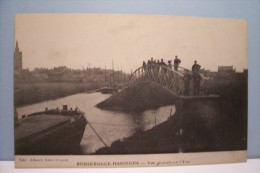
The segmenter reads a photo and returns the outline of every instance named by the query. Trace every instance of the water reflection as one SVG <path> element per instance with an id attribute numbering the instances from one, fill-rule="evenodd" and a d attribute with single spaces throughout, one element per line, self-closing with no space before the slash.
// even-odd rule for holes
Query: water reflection
<path id="1" fill-rule="evenodd" d="M 142 112 L 134 112 L 128 113 L 102 110 L 96 107 L 95 105 L 109 97 L 111 95 L 106 95 L 99 93 L 82 93 L 62 98 L 55 100 L 48 101 L 26 106 L 17 108 L 18 116 L 27 115 L 34 112 L 43 111 L 45 107 L 54 108 L 59 107 L 60 109 L 63 104 L 67 104 L 68 106 L 73 108 L 78 107 L 85 113 L 88 120 L 108 146 L 112 144 L 116 140 L 121 140 L 132 135 L 133 134 L 138 131 L 142 131 L 147 130 L 155 126 L 168 119 L 171 109 L 173 109 L 172 113 L 176 112 L 174 106 L 167 106 L 161 107 L 157 109 L 149 110 Z M 89 126 L 88 124 L 86 128 L 81 143 L 82 153 L 87 154 L 95 152 L 98 148 L 104 147 L 104 145 Z"/>

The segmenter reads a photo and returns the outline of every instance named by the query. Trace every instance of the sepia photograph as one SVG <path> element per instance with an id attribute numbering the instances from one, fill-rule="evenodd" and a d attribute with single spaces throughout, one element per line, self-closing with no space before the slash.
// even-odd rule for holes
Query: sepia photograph
<path id="1" fill-rule="evenodd" d="M 248 82 L 248 50 L 247 21 L 240 19 L 231 19 L 158 15 L 100 14 L 17 14 L 15 18 L 14 67 L 14 127 L 15 157 L 16 167 L 118 167 L 163 166 L 241 162 L 246 161 L 247 155 Z"/>

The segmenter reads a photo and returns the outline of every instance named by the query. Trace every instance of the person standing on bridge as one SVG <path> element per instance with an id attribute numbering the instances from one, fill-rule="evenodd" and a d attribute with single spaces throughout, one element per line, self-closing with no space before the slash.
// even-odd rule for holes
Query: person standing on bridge
<path id="1" fill-rule="evenodd" d="M 161 59 L 160 65 L 162 66 L 166 66 L 166 65 L 163 59 Z"/>
<path id="2" fill-rule="evenodd" d="M 172 71 L 172 66 L 171 62 L 173 61 L 169 60 L 168 61 L 167 67 L 171 69 Z M 169 70 L 168 74 L 166 68 L 165 70 L 168 76 L 171 75 L 172 75 L 172 72 L 170 71 Z"/>
<path id="3" fill-rule="evenodd" d="M 172 65 L 171 62 L 173 61 L 169 60 L 167 66 L 168 68 L 172 69 Z"/>
<path id="4" fill-rule="evenodd" d="M 193 80 L 194 88 L 193 86 L 194 90 L 194 95 L 199 95 L 200 89 L 200 83 L 201 77 L 199 73 L 199 71 L 201 67 L 198 63 L 197 65 L 197 61 L 195 60 L 193 65 L 192 68 L 193 76 Z"/>
<path id="5" fill-rule="evenodd" d="M 151 61 L 148 59 L 146 68 L 148 73 L 149 74 L 151 70 Z"/>
<path id="6" fill-rule="evenodd" d="M 177 71 L 178 71 L 178 67 L 181 62 L 180 58 L 179 60 L 177 55 L 176 54 L 174 61 L 174 70 Z"/>
<path id="7" fill-rule="evenodd" d="M 145 73 L 146 71 L 146 63 L 147 62 L 143 61 L 143 65 L 142 66 Z"/>
<path id="8" fill-rule="evenodd" d="M 150 60 L 153 65 L 154 62 L 153 57 L 151 57 L 151 60 Z"/>
<path id="9" fill-rule="evenodd" d="M 167 70 L 164 68 L 162 67 L 166 67 L 166 65 L 163 59 L 162 58 L 160 63 L 161 71 L 161 72 L 165 73 Z"/>
<path id="10" fill-rule="evenodd" d="M 156 60 L 153 59 L 153 57 L 151 57 L 151 70 L 153 71 L 155 67 L 154 64 L 155 66 Z"/>
<path id="11" fill-rule="evenodd" d="M 192 68 L 192 72 L 194 73 L 195 71 L 195 73 L 199 72 L 199 71 L 201 67 L 198 63 L 197 65 L 197 61 L 195 60 L 193 65 Z"/>
<path id="12" fill-rule="evenodd" d="M 156 60 L 158 61 L 155 60 L 155 71 L 157 73 L 159 73 L 160 67 L 160 60 Z"/>

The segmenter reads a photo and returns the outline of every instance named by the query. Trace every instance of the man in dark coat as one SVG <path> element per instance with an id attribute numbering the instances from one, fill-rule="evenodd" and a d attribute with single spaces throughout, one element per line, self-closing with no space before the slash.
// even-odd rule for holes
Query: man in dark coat
<path id="1" fill-rule="evenodd" d="M 176 57 L 175 55 L 174 64 L 174 70 L 177 71 L 178 71 L 178 67 L 181 62 L 180 58 L 179 60 L 177 55 Z"/>
<path id="2" fill-rule="evenodd" d="M 193 77 L 194 91 L 194 95 L 199 95 L 200 89 L 200 85 L 201 77 L 199 73 L 199 71 L 201 67 L 198 63 L 197 65 L 197 61 L 195 60 L 193 65 L 192 67 Z"/>
<path id="3" fill-rule="evenodd" d="M 195 60 L 193 65 L 192 68 L 192 72 L 195 73 L 199 72 L 199 71 L 201 67 L 198 63 L 197 65 L 197 61 Z"/>

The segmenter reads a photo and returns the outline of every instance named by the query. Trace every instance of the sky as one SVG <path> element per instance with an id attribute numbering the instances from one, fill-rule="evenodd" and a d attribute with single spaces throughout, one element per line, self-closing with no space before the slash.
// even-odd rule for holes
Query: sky
<path id="1" fill-rule="evenodd" d="M 23 68 L 28 68 L 32 70 L 37 67 L 42 67 L 51 68 L 59 66 L 65 66 L 75 69 L 81 69 L 89 67 L 112 68 L 112 62 L 113 60 L 115 70 L 121 69 L 125 72 L 129 73 L 141 66 L 143 61 L 146 61 L 152 57 L 155 59 L 173 60 L 176 55 L 182 60 L 180 66 L 190 69 L 196 59 L 203 69 L 204 68 L 213 71 L 217 71 L 218 65 L 233 66 L 238 71 L 242 71 L 248 67 L 247 56 L 247 21 L 238 19 L 203 18 L 193 17 L 186 17 L 151 15 L 102 14 L 17 14 L 15 20 L 15 41 L 18 41 L 20 50 L 23 52 Z"/>

